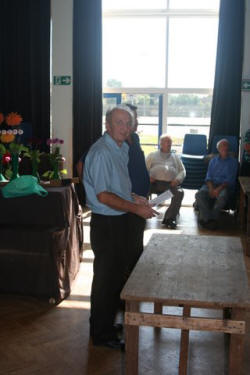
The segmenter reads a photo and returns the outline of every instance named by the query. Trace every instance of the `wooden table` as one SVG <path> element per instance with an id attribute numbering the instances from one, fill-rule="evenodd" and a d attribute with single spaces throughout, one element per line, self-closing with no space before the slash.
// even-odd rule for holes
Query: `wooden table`
<path id="1" fill-rule="evenodd" d="M 126 375 L 138 375 L 138 350 L 139 326 L 147 326 L 173 328 L 182 329 L 179 368 L 179 374 L 187 374 L 189 330 L 217 331 L 230 334 L 229 375 L 237 375 L 241 374 L 245 328 L 245 312 L 250 306 L 247 277 L 241 243 L 239 238 L 230 237 L 163 234 L 153 234 L 141 257 L 122 291 L 121 296 L 126 302 L 125 322 L 126 332 Z M 192 307 L 200 308 L 219 309 L 224 312 L 223 319 L 218 319 L 195 317 L 190 317 L 190 311 Z M 183 316 L 177 316 L 162 314 L 162 306 L 183 306 Z M 140 312 L 140 302 L 154 302 L 154 313 L 146 313 Z"/>
<path id="2" fill-rule="evenodd" d="M 240 188 L 240 212 L 239 212 L 241 228 L 244 234 L 245 232 L 246 234 L 246 255 L 250 257 L 250 177 L 245 177 L 241 176 L 240 178 L 239 176 Z"/>

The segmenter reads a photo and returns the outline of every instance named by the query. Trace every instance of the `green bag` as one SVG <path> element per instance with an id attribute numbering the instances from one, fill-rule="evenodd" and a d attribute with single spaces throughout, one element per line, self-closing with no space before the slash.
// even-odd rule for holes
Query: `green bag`
<path id="1" fill-rule="evenodd" d="M 44 197 L 47 196 L 48 192 L 38 183 L 38 179 L 35 177 L 31 175 L 23 175 L 6 184 L 2 189 L 2 194 L 4 198 L 10 198 L 17 197 L 26 196 L 34 194 L 37 194 Z"/>

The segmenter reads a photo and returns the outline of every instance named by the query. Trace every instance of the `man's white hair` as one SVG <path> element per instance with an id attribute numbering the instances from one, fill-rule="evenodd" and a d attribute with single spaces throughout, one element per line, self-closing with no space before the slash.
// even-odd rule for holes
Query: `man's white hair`
<path id="1" fill-rule="evenodd" d="M 169 135 L 165 133 L 166 134 L 162 134 L 160 137 L 160 140 L 167 138 L 168 138 L 172 141 L 171 135 L 170 137 Z"/>
<path id="2" fill-rule="evenodd" d="M 112 115 L 115 110 L 121 110 L 125 111 L 130 115 L 131 119 L 131 125 L 134 126 L 134 124 L 135 120 L 133 111 L 126 105 L 124 104 L 119 104 L 113 107 L 108 109 L 106 113 L 106 122 L 109 122 L 111 119 Z"/>
<path id="3" fill-rule="evenodd" d="M 219 150 L 219 147 L 221 143 L 227 143 L 229 146 L 229 142 L 226 138 L 222 138 L 224 139 L 219 140 L 216 145 L 217 150 Z"/>

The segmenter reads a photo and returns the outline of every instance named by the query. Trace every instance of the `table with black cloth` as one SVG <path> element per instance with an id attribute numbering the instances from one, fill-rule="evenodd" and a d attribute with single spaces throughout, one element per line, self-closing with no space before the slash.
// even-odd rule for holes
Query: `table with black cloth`
<path id="1" fill-rule="evenodd" d="M 58 303 L 70 294 L 72 283 L 79 270 L 83 239 L 83 232 L 81 211 L 73 183 L 66 186 L 54 187 L 46 187 L 48 194 L 45 198 L 34 194 L 26 197 L 10 198 L 4 198 L 0 192 L 0 293 L 7 293 L 28 295 L 44 297 L 51 301 Z"/>

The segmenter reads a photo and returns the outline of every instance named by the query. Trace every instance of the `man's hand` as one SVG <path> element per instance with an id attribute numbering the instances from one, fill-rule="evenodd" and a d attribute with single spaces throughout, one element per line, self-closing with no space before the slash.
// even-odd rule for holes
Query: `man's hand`
<path id="1" fill-rule="evenodd" d="M 209 188 L 209 194 L 211 198 L 218 198 L 218 197 L 220 193 L 225 187 L 227 185 L 223 184 L 221 185 L 220 185 L 215 188 Z"/>
<path id="2" fill-rule="evenodd" d="M 142 196 L 140 196 L 134 193 L 132 193 L 132 197 L 134 201 L 134 203 L 144 205 L 149 205 L 147 198 L 146 198 Z"/>
<path id="3" fill-rule="evenodd" d="M 159 213 L 153 209 L 150 205 L 146 205 L 138 204 L 136 210 L 135 214 L 145 219 L 147 219 L 157 216 L 155 215 L 159 215 Z"/>
<path id="4" fill-rule="evenodd" d="M 176 179 L 175 179 L 171 181 L 170 184 L 171 187 L 175 187 L 179 185 L 179 181 Z"/>
<path id="5" fill-rule="evenodd" d="M 208 191 L 210 198 L 216 198 L 215 191 L 215 189 L 212 182 L 211 181 L 207 181 Z"/>
<path id="6" fill-rule="evenodd" d="M 216 198 L 216 190 L 213 188 L 209 188 L 209 196 L 212 198 Z"/>
<path id="7" fill-rule="evenodd" d="M 159 214 L 158 213 L 158 212 L 153 209 L 145 198 L 140 197 L 140 202 L 142 203 L 137 203 L 128 201 L 120 197 L 113 193 L 104 191 L 105 192 L 102 192 L 97 195 L 97 199 L 102 203 L 110 207 L 120 211 L 129 212 L 133 213 L 144 218 L 145 219 L 151 218 Z"/>
<path id="8" fill-rule="evenodd" d="M 153 183 L 157 180 L 156 179 L 152 177 L 150 177 L 150 182 Z"/>

